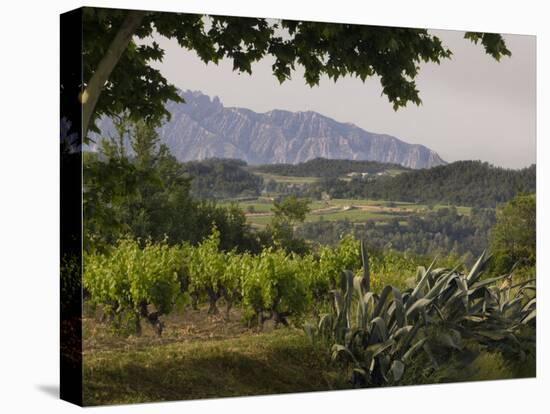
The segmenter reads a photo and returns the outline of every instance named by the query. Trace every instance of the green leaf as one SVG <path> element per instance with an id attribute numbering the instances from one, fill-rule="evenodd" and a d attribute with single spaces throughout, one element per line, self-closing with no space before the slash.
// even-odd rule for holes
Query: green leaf
<path id="1" fill-rule="evenodd" d="M 396 342 L 392 339 L 387 340 L 387 341 L 370 345 L 366 348 L 366 351 L 372 353 L 372 357 L 374 358 L 393 346 Z"/>
<path id="2" fill-rule="evenodd" d="M 536 309 L 532 311 L 521 321 L 522 324 L 526 324 L 535 318 L 536 318 Z"/>
<path id="3" fill-rule="evenodd" d="M 468 285 L 470 286 L 478 280 L 481 276 L 483 269 L 484 266 L 487 260 L 486 252 L 484 250 L 470 271 L 467 277 Z"/>
<path id="4" fill-rule="evenodd" d="M 411 307 L 407 309 L 406 314 L 407 317 L 411 316 L 414 312 L 421 311 L 428 305 L 432 302 L 432 299 L 421 298 L 416 301 Z"/>
<path id="5" fill-rule="evenodd" d="M 448 333 L 444 333 L 440 334 L 439 338 L 442 344 L 446 347 L 455 349 L 460 351 L 463 348 L 460 339 L 460 334 L 456 331 L 452 330 Z"/>
<path id="6" fill-rule="evenodd" d="M 432 268 L 435 263 L 435 259 L 430 265 L 427 270 L 424 271 L 420 281 L 419 281 L 411 294 L 410 300 L 416 300 L 416 299 L 428 281 L 429 276 Z"/>
<path id="7" fill-rule="evenodd" d="M 380 338 L 382 341 L 386 341 L 388 338 L 388 333 L 386 324 L 385 320 L 381 317 L 375 317 L 371 322 L 371 324 L 375 326 Z"/>
<path id="8" fill-rule="evenodd" d="M 397 360 L 394 360 L 391 366 L 390 370 L 393 376 L 393 378 L 394 382 L 398 382 L 401 379 L 405 369 L 405 365 L 401 361 Z"/>
<path id="9" fill-rule="evenodd" d="M 403 361 L 408 361 L 424 344 L 427 340 L 427 338 L 422 338 L 411 346 L 404 354 L 402 358 L 403 358 Z"/>
<path id="10" fill-rule="evenodd" d="M 332 348 L 332 360 L 336 360 L 340 354 L 343 354 L 349 356 L 351 360 L 355 363 L 359 363 L 358 362 L 356 358 L 353 354 L 348 348 L 344 346 L 339 344 L 335 344 Z"/>

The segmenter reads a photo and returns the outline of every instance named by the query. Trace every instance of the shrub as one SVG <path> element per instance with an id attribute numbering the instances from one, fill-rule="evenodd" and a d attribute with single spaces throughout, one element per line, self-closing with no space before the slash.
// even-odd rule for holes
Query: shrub
<path id="1" fill-rule="evenodd" d="M 264 250 L 253 262 L 250 272 L 242 282 L 243 304 L 252 314 L 258 318 L 258 323 L 261 327 L 265 320 L 273 319 L 276 325 L 281 324 L 288 326 L 288 317 L 300 318 L 304 313 L 309 305 L 310 297 L 307 287 L 307 281 L 300 264 L 301 260 L 295 255 L 291 256 L 282 251 L 269 248 Z"/>
<path id="2" fill-rule="evenodd" d="M 226 264 L 225 255 L 219 250 L 220 242 L 220 233 L 214 225 L 209 237 L 196 247 L 190 249 L 187 255 L 189 274 L 189 286 L 191 294 L 196 300 L 205 294 L 208 298 L 209 302 L 209 314 L 218 314 L 217 302 L 223 293 L 223 281 Z"/>
<path id="3" fill-rule="evenodd" d="M 134 333 L 141 334 L 141 319 L 145 318 L 154 328 L 159 336 L 162 332 L 163 325 L 159 317 L 170 312 L 180 291 L 179 273 L 182 265 L 181 258 L 177 248 L 168 246 L 165 242 L 153 244 L 148 240 L 142 249 L 137 241 L 130 239 L 122 239 L 105 254 L 94 252 L 84 255 L 84 286 L 89 293 L 92 303 L 101 305 L 105 313 L 110 317 L 113 322 L 126 323 L 134 322 Z M 149 305 L 154 306 L 154 310 L 150 313 Z"/>

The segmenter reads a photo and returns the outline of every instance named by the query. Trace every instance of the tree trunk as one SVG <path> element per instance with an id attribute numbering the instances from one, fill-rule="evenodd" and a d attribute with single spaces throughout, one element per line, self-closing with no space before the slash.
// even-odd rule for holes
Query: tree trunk
<path id="1" fill-rule="evenodd" d="M 163 328 L 163 324 L 158 317 L 160 316 L 159 312 L 155 312 L 149 313 L 147 302 L 143 301 L 140 304 L 140 310 L 138 318 L 140 317 L 145 318 L 152 327 L 158 336 L 162 335 Z M 140 330 L 141 332 L 141 325 Z"/>
<path id="2" fill-rule="evenodd" d="M 228 320 L 230 319 L 230 311 L 232 307 L 233 303 L 231 300 L 227 300 L 226 298 L 226 313 L 225 317 L 227 321 Z"/>
<path id="3" fill-rule="evenodd" d="M 275 327 L 277 327 L 281 323 L 286 327 L 290 326 L 287 320 L 286 317 L 289 316 L 289 312 L 279 312 L 277 309 L 281 300 L 281 295 L 277 294 L 273 302 L 271 313 L 275 323 Z"/>
<path id="4" fill-rule="evenodd" d="M 266 315 L 265 315 L 263 310 L 261 310 L 257 312 L 258 314 L 258 330 L 261 331 L 263 330 L 264 324 L 265 322 L 273 317 L 273 312 L 271 311 Z"/>
<path id="5" fill-rule="evenodd" d="M 289 317 L 289 312 L 279 312 L 274 310 L 273 312 L 273 316 L 275 323 L 275 327 L 278 327 L 279 324 L 283 324 L 286 327 L 290 326 L 289 325 L 287 318 L 288 315 Z"/>
<path id="6" fill-rule="evenodd" d="M 209 299 L 210 304 L 209 307 L 208 314 L 218 314 L 219 312 L 218 308 L 217 308 L 216 304 L 220 296 L 220 294 L 216 292 L 212 289 L 208 287 L 207 292 Z"/>
<path id="7" fill-rule="evenodd" d="M 159 338 L 162 334 L 164 324 L 160 321 L 159 316 L 160 316 L 158 312 L 154 312 L 149 314 L 148 313 L 147 319 L 153 328 L 155 332 Z"/>
<path id="8" fill-rule="evenodd" d="M 83 140 L 87 135 L 95 108 L 102 90 L 121 57 L 127 48 L 132 36 L 140 25 L 145 15 L 145 11 L 129 11 L 127 15 L 115 36 L 82 93 L 81 100 L 83 107 L 82 119 L 83 131 Z"/>
<path id="9" fill-rule="evenodd" d="M 135 332 L 137 336 L 141 336 L 142 332 L 141 321 L 140 315 L 137 313 L 136 312 L 135 319 Z"/>
<path id="10" fill-rule="evenodd" d="M 190 294 L 191 298 L 192 309 L 195 310 L 199 310 L 198 305 L 199 299 L 199 295 L 195 292 L 194 292 Z"/>
<path id="11" fill-rule="evenodd" d="M 232 308 L 235 301 L 238 300 L 238 292 L 235 292 L 235 291 L 231 294 L 225 289 L 222 290 L 222 295 L 225 301 L 226 305 L 226 320 L 229 320 L 230 316 L 230 311 Z"/>
<path id="12" fill-rule="evenodd" d="M 210 300 L 209 308 L 208 310 L 208 314 L 212 315 L 216 315 L 220 312 L 219 311 L 216 305 L 216 301 L 212 300 Z"/>

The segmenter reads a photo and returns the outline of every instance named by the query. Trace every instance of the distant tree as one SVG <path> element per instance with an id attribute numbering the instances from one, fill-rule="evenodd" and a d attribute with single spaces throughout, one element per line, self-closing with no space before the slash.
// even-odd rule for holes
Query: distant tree
<path id="1" fill-rule="evenodd" d="M 309 205 L 310 201 L 307 199 L 301 199 L 292 195 L 285 198 L 281 201 L 275 201 L 273 209 L 273 217 L 271 222 L 267 229 L 270 234 L 270 238 L 274 243 L 290 252 L 305 253 L 308 249 L 307 244 L 303 238 L 297 238 L 295 235 L 295 226 L 300 223 L 304 222 L 307 214 L 310 210 Z"/>
<path id="2" fill-rule="evenodd" d="M 266 183 L 265 189 L 267 193 L 275 192 L 277 188 L 277 183 L 275 180 L 271 179 Z"/>
<path id="3" fill-rule="evenodd" d="M 415 81 L 420 62 L 438 62 L 451 56 L 451 51 L 444 47 L 440 39 L 425 29 L 400 28 L 285 20 L 274 21 L 262 18 L 249 18 L 149 11 L 92 8 L 83 8 L 83 57 L 84 81 L 80 98 L 83 105 L 83 135 L 86 140 L 88 129 L 95 130 L 94 121 L 102 115 L 115 116 L 127 110 L 134 120 L 143 119 L 151 123 L 157 123 L 168 114 L 164 106 L 167 100 L 182 102 L 176 90 L 152 64 L 162 61 L 165 52 L 156 42 L 138 45 L 135 39 L 146 39 L 155 32 L 170 39 L 176 39 L 181 47 L 195 51 L 205 63 L 218 63 L 224 58 L 232 59 L 234 71 L 252 73 L 252 63 L 270 55 L 274 57 L 273 74 L 281 82 L 290 78 L 297 65 L 304 67 L 304 78 L 310 86 L 317 85 L 324 74 L 335 81 L 343 76 L 357 76 L 363 81 L 372 76 L 379 76 L 383 92 L 396 109 L 410 102 L 417 104 L 421 102 Z M 486 52 L 498 60 L 502 56 L 511 54 L 500 35 L 468 32 L 464 37 L 476 43 L 481 42 Z"/>
<path id="4" fill-rule="evenodd" d="M 495 222 L 494 209 L 475 209 L 469 214 L 459 215 L 456 209 L 445 208 L 437 211 L 423 211 L 419 213 L 395 213 L 395 218 L 391 220 L 369 220 L 365 223 L 356 223 L 346 220 L 305 222 L 296 229 L 296 236 L 302 237 L 311 242 L 332 245 L 337 244 L 342 234 L 352 234 L 358 239 L 367 239 L 371 245 L 382 250 L 390 242 L 394 250 L 424 256 L 455 256 L 457 259 L 470 251 L 472 260 L 488 248 L 488 234 Z"/>
<path id="5" fill-rule="evenodd" d="M 301 199 L 294 196 L 290 196 L 279 202 L 274 202 L 273 211 L 275 220 L 287 222 L 293 225 L 299 222 L 304 222 L 306 215 L 310 210 L 309 205 L 310 201 L 307 199 Z"/>
<path id="6" fill-rule="evenodd" d="M 132 125 L 133 129 L 133 132 L 130 136 L 130 144 L 134 154 L 134 163 L 138 169 L 145 170 L 153 168 L 157 162 L 167 155 L 168 150 L 165 145 L 160 144 L 160 139 L 155 130 L 148 125 L 143 120 L 139 120 Z"/>
<path id="7" fill-rule="evenodd" d="M 496 223 L 491 232 L 490 237 L 490 244 L 491 250 L 495 257 L 496 267 L 497 271 L 505 272 L 510 270 L 513 265 L 518 262 L 522 265 L 534 266 L 536 259 L 536 198 L 534 194 L 522 194 L 517 196 L 509 202 L 497 210 Z"/>
<path id="8" fill-rule="evenodd" d="M 200 161 L 192 161 L 183 163 L 183 167 L 192 179 L 191 192 L 193 196 L 203 200 L 214 199 L 223 199 L 241 197 L 256 197 L 260 194 L 263 184 L 263 178 L 248 171 L 246 162 L 240 160 L 212 158 Z"/>
<path id="9" fill-rule="evenodd" d="M 196 244 L 209 235 L 214 222 L 222 234 L 220 244 L 221 248 L 228 251 L 235 248 L 239 251 L 258 252 L 259 244 L 252 232 L 241 209 L 235 205 L 223 207 L 211 202 L 194 200 L 190 193 L 191 181 L 184 166 L 172 156 L 166 146 L 162 145 L 153 127 L 142 121 L 135 123 L 123 118 L 117 125 L 118 134 L 110 139 L 104 139 L 99 153 L 84 153 L 84 240 L 86 249 L 97 248 L 113 243 L 121 236 L 127 234 L 142 240 L 150 239 L 156 243 L 168 237 L 168 243 L 175 244 L 186 241 Z M 127 155 L 125 141 L 129 142 Z"/>
<path id="10" fill-rule="evenodd" d="M 159 139 L 152 127 L 142 121 L 134 123 L 123 117 L 117 124 L 117 136 L 102 140 L 99 154 L 86 154 L 84 161 L 84 210 L 86 242 L 93 244 L 113 243 L 120 235 L 128 233 L 143 239 L 151 238 L 156 241 L 163 240 L 166 235 L 172 241 L 184 239 L 194 232 L 194 203 L 189 195 L 190 181 L 179 163 L 169 152 L 166 146 L 159 143 Z"/>

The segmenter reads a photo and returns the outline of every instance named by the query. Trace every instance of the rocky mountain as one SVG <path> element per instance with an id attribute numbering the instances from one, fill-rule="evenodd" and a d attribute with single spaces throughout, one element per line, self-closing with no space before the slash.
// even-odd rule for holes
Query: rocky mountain
<path id="1" fill-rule="evenodd" d="M 184 161 L 211 158 L 239 158 L 250 164 L 297 163 L 320 157 L 334 159 L 367 160 L 398 164 L 411 168 L 420 169 L 446 164 L 437 153 L 422 145 L 410 144 L 388 135 L 368 132 L 350 123 L 341 123 L 313 111 L 293 112 L 282 110 L 274 110 L 264 113 L 258 113 L 245 108 L 225 107 L 217 97 L 212 98 L 199 92 L 186 91 L 180 93 L 186 103 L 168 103 L 167 109 L 172 115 L 171 120 L 159 128 L 158 132 L 161 139 L 179 160 Z M 99 126 L 103 133 L 113 129 L 109 120 L 101 120 Z"/>

